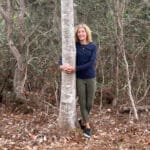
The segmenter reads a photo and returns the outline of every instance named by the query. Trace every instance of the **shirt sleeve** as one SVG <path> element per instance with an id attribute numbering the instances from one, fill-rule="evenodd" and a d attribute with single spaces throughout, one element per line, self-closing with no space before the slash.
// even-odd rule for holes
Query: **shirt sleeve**
<path id="1" fill-rule="evenodd" d="M 62 56 L 59 57 L 58 65 L 61 66 L 62 64 Z"/>
<path id="2" fill-rule="evenodd" d="M 88 62 L 85 64 L 78 66 L 76 66 L 76 71 L 79 71 L 84 70 L 88 68 L 93 65 L 95 65 L 96 61 L 96 58 L 97 48 L 95 44 L 94 45 L 92 49 L 92 54 L 90 59 L 89 62 Z"/>

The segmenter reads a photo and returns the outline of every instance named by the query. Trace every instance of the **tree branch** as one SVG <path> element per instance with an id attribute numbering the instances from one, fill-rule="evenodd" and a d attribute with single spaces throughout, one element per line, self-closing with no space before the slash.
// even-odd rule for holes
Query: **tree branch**
<path id="1" fill-rule="evenodd" d="M 24 33 L 23 29 L 24 25 L 23 27 L 24 23 L 24 21 L 25 7 L 24 0 L 20 0 L 20 4 L 19 2 L 20 6 L 20 12 L 18 18 L 19 33 L 20 35 L 19 39 L 20 43 L 20 49 L 22 50 L 23 49 L 24 39 Z"/>
<path id="2" fill-rule="evenodd" d="M 7 21 L 5 22 L 9 22 L 10 18 L 7 12 L 3 9 L 1 5 L 0 6 L 0 13 L 2 17 Z"/>

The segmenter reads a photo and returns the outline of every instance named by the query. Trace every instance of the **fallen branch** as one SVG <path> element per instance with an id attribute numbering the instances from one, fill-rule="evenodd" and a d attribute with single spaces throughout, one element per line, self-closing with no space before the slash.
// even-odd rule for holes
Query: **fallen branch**
<path id="1" fill-rule="evenodd" d="M 136 106 L 137 112 L 139 113 L 140 112 L 144 112 L 145 111 L 146 112 L 150 110 L 150 105 L 146 105 L 142 106 Z M 126 107 L 122 107 L 119 112 L 122 113 L 133 113 L 133 107 L 129 107 L 125 106 Z"/>

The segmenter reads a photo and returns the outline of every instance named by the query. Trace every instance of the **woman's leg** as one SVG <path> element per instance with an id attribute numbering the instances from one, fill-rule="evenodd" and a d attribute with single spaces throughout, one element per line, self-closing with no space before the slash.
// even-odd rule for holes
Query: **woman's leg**
<path id="1" fill-rule="evenodd" d="M 79 79 L 77 79 L 77 94 L 79 98 L 80 110 L 84 124 L 87 120 L 88 112 L 86 106 L 86 84 L 85 80 Z"/>
<path id="2" fill-rule="evenodd" d="M 94 78 L 92 79 L 87 79 L 87 86 L 86 95 L 87 93 L 86 99 L 87 97 L 86 102 L 86 107 L 89 115 L 91 109 L 94 102 L 95 95 L 96 89 L 96 79 Z"/>
<path id="3" fill-rule="evenodd" d="M 96 87 L 96 79 L 94 78 L 92 79 L 87 79 L 86 82 L 87 87 L 86 90 L 86 109 L 88 113 L 86 120 L 86 128 L 90 128 L 89 121 L 89 114 L 91 109 L 94 102 Z"/>

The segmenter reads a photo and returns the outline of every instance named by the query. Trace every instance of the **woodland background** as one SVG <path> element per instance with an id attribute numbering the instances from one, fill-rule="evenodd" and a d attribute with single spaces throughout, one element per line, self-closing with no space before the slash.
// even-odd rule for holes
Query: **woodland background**
<path id="1" fill-rule="evenodd" d="M 18 111 L 22 111 L 25 113 L 33 112 L 37 109 L 44 111 L 48 114 L 50 114 L 52 109 L 57 109 L 59 105 L 60 93 L 60 72 L 58 68 L 58 60 L 61 53 L 61 43 L 60 0 L 25 0 L 25 3 L 21 3 L 21 0 L 11 0 L 11 14 L 8 8 L 7 1 L 3 0 L 0 0 L 0 4 L 8 18 L 4 15 L 0 15 L 0 102 L 4 104 L 12 110 Z M 118 109 L 124 106 L 131 106 L 130 98 L 128 95 L 128 80 L 131 84 L 131 93 L 136 107 L 143 106 L 149 106 L 150 102 L 150 41 L 150 2 L 147 0 L 127 0 L 125 5 L 118 0 L 74 0 L 75 20 L 75 24 L 81 23 L 85 23 L 89 25 L 92 31 L 93 37 L 93 41 L 98 45 L 97 66 L 97 90 L 95 102 L 102 110 L 105 103 L 112 103 Z M 17 77 L 19 62 L 23 65 L 25 76 L 22 80 L 26 78 L 21 97 L 17 95 L 14 86 L 14 81 L 17 85 L 18 78 Z M 18 52 L 16 56 L 13 50 L 14 46 Z M 12 26 L 8 27 L 9 22 Z M 24 76 L 20 72 L 20 76 Z M 125 61 L 124 54 L 126 59 L 127 63 Z M 10 41 L 14 43 L 9 44 Z"/>
<path id="2" fill-rule="evenodd" d="M 36 97 L 36 101 L 46 100 L 51 103 L 51 101 L 58 104 L 59 98 L 60 73 L 57 65 L 59 57 L 61 54 L 61 33 L 60 10 L 60 1 L 56 0 L 29 0 L 25 1 L 25 9 L 22 26 L 18 16 L 19 16 L 21 9 L 18 0 L 13 0 L 12 2 L 13 16 L 12 14 L 13 27 L 12 38 L 15 45 L 22 57 L 22 61 L 27 67 L 27 78 L 25 82 L 25 91 L 29 92 L 36 95 L 37 93 L 41 96 Z M 117 12 L 121 11 L 116 6 L 116 1 L 110 1 L 92 0 L 94 1 L 75 0 L 75 23 L 77 24 L 82 22 L 88 24 L 92 30 L 94 42 L 98 45 L 97 68 L 97 84 L 99 88 L 111 92 L 114 98 L 118 99 L 121 104 L 123 102 L 128 103 L 127 86 L 127 80 L 125 67 L 125 63 L 123 59 L 122 52 L 118 45 L 120 29 L 117 25 Z M 149 2 L 145 0 L 133 0 L 128 2 L 123 15 L 123 27 L 124 25 L 123 39 L 126 55 L 129 67 L 129 77 L 131 81 L 132 93 L 135 100 L 138 104 L 141 102 L 148 103 L 150 79 L 150 31 L 150 13 Z M 16 59 L 12 54 L 6 38 L 6 29 L 5 20 L 0 16 L 0 58 L 1 62 L 0 67 L 0 96 L 6 101 L 11 98 L 12 100 L 14 75 L 16 64 Z M 1 0 L 1 4 L 5 7 L 6 1 Z"/>
<path id="3" fill-rule="evenodd" d="M 27 65 L 27 79 L 25 83 L 25 91 L 37 92 L 47 100 L 51 97 L 54 102 L 58 101 L 58 91 L 60 83 L 60 74 L 57 68 L 58 59 L 61 54 L 61 34 L 60 11 L 60 1 L 56 0 L 31 0 L 25 1 L 25 13 L 23 19 L 22 31 L 19 25 L 19 19 L 20 9 L 19 2 L 14 0 L 12 4 L 13 13 L 12 17 L 13 25 L 13 40 L 15 45 L 18 49 L 23 58 L 23 62 Z M 125 64 L 121 52 L 117 47 L 119 29 L 117 27 L 117 21 L 115 13 L 116 11 L 120 12 L 115 7 L 115 1 L 99 1 L 101 0 L 87 1 L 75 1 L 75 14 L 76 24 L 82 22 L 86 23 L 91 27 L 93 35 L 93 39 L 99 46 L 97 62 L 97 77 L 98 87 L 109 87 L 116 98 L 116 88 L 117 86 L 119 101 L 123 101 L 128 102 L 128 97 L 126 91 L 126 82 L 127 82 L 125 70 Z M 123 16 L 124 20 L 124 42 L 129 68 L 130 78 L 131 76 L 132 91 L 137 102 L 143 97 L 145 92 L 148 88 L 149 82 L 150 68 L 149 64 L 150 58 L 150 49 L 149 47 L 150 35 L 149 31 L 150 27 L 149 20 L 150 15 L 149 2 L 140 0 L 135 0 L 129 1 Z M 7 43 L 5 21 L 1 16 L 0 21 L 0 56 L 1 60 L 0 69 L 0 83 L 1 87 L 0 94 L 3 98 L 8 100 L 8 96 L 12 97 L 13 91 L 14 69 L 15 71 L 16 60 L 10 51 Z M 148 94 L 146 94 L 144 98 L 145 102 L 148 102 Z M 2 5 L 6 5 L 6 1 L 1 1 Z M 44 98 L 40 97 L 39 101 Z"/>

